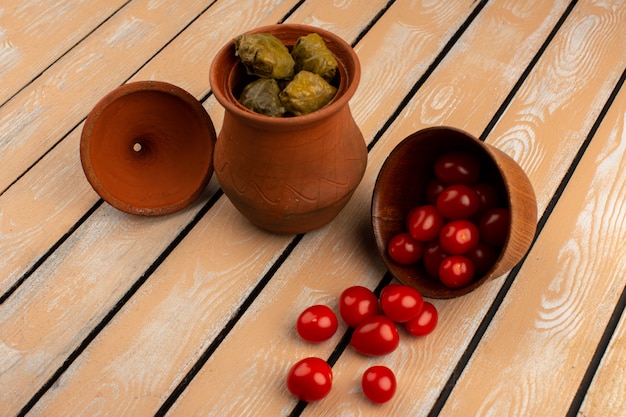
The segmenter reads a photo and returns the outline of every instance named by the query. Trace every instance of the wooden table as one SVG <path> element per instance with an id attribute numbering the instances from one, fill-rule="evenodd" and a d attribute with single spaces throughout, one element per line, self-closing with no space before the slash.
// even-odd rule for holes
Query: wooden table
<path id="1" fill-rule="evenodd" d="M 5 0 L 0 9 L 0 415 L 59 416 L 282 416 L 626 416 L 626 244 L 626 4 L 622 1 L 502 0 L 480 1 L 183 0 L 33 1 Z M 242 31 L 277 22 L 299 22 L 329 29 L 353 45 L 362 64 L 362 80 L 350 106 L 369 146 L 368 171 L 348 206 L 329 225 L 304 235 L 274 235 L 255 228 L 236 211 L 213 178 L 199 201 L 175 215 L 149 218 L 122 213 L 100 199 L 87 182 L 80 165 L 78 144 L 85 117 L 99 99 L 122 83 L 153 78 L 179 85 L 201 100 L 219 131 L 224 111 L 209 92 L 208 71 L 216 50 Z M 441 315 L 437 330 L 427 337 L 413 338 L 400 328 L 401 346 L 389 355 L 371 359 L 348 347 L 344 323 L 330 341 L 315 345 L 300 340 L 293 327 L 300 311 L 313 304 L 327 304 L 337 311 L 337 296 L 350 285 L 379 288 L 391 280 L 376 249 L 370 227 L 370 201 L 376 175 L 389 152 L 408 134 L 435 124 L 462 128 L 511 155 L 529 175 L 538 198 L 538 231 L 530 251 L 518 267 L 467 295 L 453 300 L 432 300 Z M 307 355 L 329 359 L 335 376 L 330 396 L 312 404 L 300 403 L 286 390 L 285 377 L 290 365 Z M 399 388 L 392 401 L 380 406 L 366 400 L 359 385 L 364 369 L 377 363 L 395 371 Z"/>

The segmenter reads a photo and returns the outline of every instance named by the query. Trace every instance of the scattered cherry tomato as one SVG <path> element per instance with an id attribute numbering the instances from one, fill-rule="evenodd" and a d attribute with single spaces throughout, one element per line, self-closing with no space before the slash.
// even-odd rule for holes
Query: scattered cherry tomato
<path id="1" fill-rule="evenodd" d="M 467 185 L 457 184 L 445 188 L 438 196 L 436 204 L 437 211 L 444 217 L 450 219 L 468 219 L 477 213 L 480 205 L 480 199 L 475 190 Z"/>
<path id="2" fill-rule="evenodd" d="M 328 363 L 321 358 L 313 357 L 309 357 L 299 361 L 292 366 L 287 375 L 287 387 L 290 392 L 299 399 L 308 402 L 316 401 L 322 399 L 330 392 L 332 385 L 332 370 Z"/>
<path id="3" fill-rule="evenodd" d="M 438 211 L 436 207 L 432 205 L 425 205 L 414 208 L 407 217 L 407 228 L 412 237 L 416 240 L 423 242 L 427 242 L 434 239 L 438 236 L 440 230 L 444 223 L 444 219 Z"/>
<path id="4" fill-rule="evenodd" d="M 398 323 L 406 322 L 414 318 L 420 314 L 424 302 L 421 294 L 415 289 L 408 286 L 397 284 L 389 284 L 381 291 L 380 300 L 380 305 L 385 315 L 392 320 Z"/>
<path id="5" fill-rule="evenodd" d="M 442 249 L 440 244 L 436 241 L 432 241 L 425 245 L 424 253 L 422 262 L 427 273 L 432 277 L 438 279 L 439 277 L 439 267 L 441 262 L 450 255 Z"/>
<path id="6" fill-rule="evenodd" d="M 499 253 L 495 248 L 483 242 L 479 242 L 476 247 L 464 255 L 470 259 L 474 265 L 476 276 L 482 276 L 490 270 L 497 260 Z"/>
<path id="7" fill-rule="evenodd" d="M 490 209 L 498 207 L 500 203 L 500 198 L 497 191 L 495 187 L 488 183 L 475 184 L 474 189 L 479 198 L 480 203 L 478 209 L 477 214 L 481 214 L 485 212 Z"/>
<path id="8" fill-rule="evenodd" d="M 360 286 L 352 286 L 343 291 L 340 297 L 339 304 L 339 311 L 340 315 L 346 324 L 351 327 L 357 327 L 365 318 L 378 315 L 380 311 L 378 299 L 374 293 L 366 287 Z"/>
<path id="9" fill-rule="evenodd" d="M 388 368 L 384 366 L 379 365 L 370 367 L 364 372 L 361 383 L 363 392 L 372 402 L 380 404 L 384 403 L 390 400 L 395 393 L 397 384 L 394 373 Z"/>
<path id="10" fill-rule="evenodd" d="M 361 323 L 354 331 L 350 343 L 353 348 L 364 355 L 375 356 L 380 356 L 390 353 L 396 349 L 399 344 L 399 335 L 394 322 L 386 316 L 379 315 L 366 318 Z"/>
<path id="11" fill-rule="evenodd" d="M 468 152 L 460 151 L 456 152 L 450 152 L 443 155 L 436 160 L 434 167 L 436 177 L 444 184 L 448 185 L 455 184 L 460 184 L 471 185 L 476 183 L 480 177 L 480 162 L 476 157 Z"/>
<path id="12" fill-rule="evenodd" d="M 510 213 L 508 209 L 504 208 L 496 208 L 488 211 L 482 216 L 478 224 L 478 227 L 483 241 L 494 246 L 502 246 L 505 242 L 508 235 L 510 220 Z"/>
<path id="13" fill-rule="evenodd" d="M 396 262 L 405 265 L 409 265 L 417 262 L 422 257 L 423 251 L 423 243 L 416 240 L 407 232 L 404 232 L 392 237 L 388 245 L 388 255 Z"/>
<path id="14" fill-rule="evenodd" d="M 298 334 L 306 341 L 316 343 L 327 340 L 333 336 L 338 328 L 338 321 L 336 315 L 328 306 L 322 305 L 313 305 L 303 311 L 298 318 L 296 326 Z"/>
<path id="15" fill-rule="evenodd" d="M 474 267 L 471 261 L 467 257 L 460 255 L 454 255 L 448 257 L 441 262 L 439 269 L 439 278 L 445 285 L 451 288 L 458 288 L 466 285 L 470 283 L 474 276 Z"/>
<path id="16" fill-rule="evenodd" d="M 426 197 L 428 204 L 435 206 L 438 195 L 442 192 L 445 187 L 438 179 L 434 178 L 427 183 L 426 192 Z"/>
<path id="17" fill-rule="evenodd" d="M 438 313 L 436 308 L 431 302 L 424 302 L 421 313 L 415 318 L 405 323 L 405 327 L 408 333 L 414 336 L 424 336 L 430 334 L 435 328 L 438 322 Z"/>
<path id="18" fill-rule="evenodd" d="M 439 243 L 444 251 L 452 255 L 459 255 L 464 254 L 476 247 L 479 241 L 479 232 L 477 227 L 471 222 L 467 220 L 455 220 L 445 224 L 442 228 L 439 237 Z"/>

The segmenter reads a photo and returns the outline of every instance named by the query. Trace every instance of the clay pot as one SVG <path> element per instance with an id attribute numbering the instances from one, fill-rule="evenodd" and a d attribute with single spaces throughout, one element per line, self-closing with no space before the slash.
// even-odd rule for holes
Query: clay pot
<path id="1" fill-rule="evenodd" d="M 212 156 L 216 133 L 208 114 L 200 103 L 190 94 L 178 87 L 164 82 L 152 81 L 140 81 L 123 85 L 108 94 L 98 102 L 88 116 L 82 132 L 80 147 L 81 163 L 87 179 L 98 194 L 111 205 L 127 213 L 146 215 L 161 215 L 168 214 L 186 207 L 198 197 L 206 186 L 213 172 Z"/>
<path id="2" fill-rule="evenodd" d="M 346 42 L 330 32 L 314 27 L 292 24 L 281 24 L 258 28 L 248 33 L 270 33 L 276 36 L 288 47 L 293 45 L 300 36 L 315 32 L 321 36 L 335 56 L 339 64 L 340 81 L 336 95 L 329 104 L 315 112 L 297 117 L 275 118 L 255 113 L 240 105 L 236 98 L 243 87 L 247 77 L 243 66 L 236 55 L 233 43 L 226 44 L 217 54 L 210 69 L 210 83 L 216 98 L 225 109 L 223 126 L 216 143 L 214 158 L 216 176 L 225 194 L 239 211 L 254 224 L 269 231 L 280 233 L 303 233 L 320 227 L 331 221 L 347 203 L 364 175 L 367 158 L 367 149 L 362 135 L 352 116 L 348 102 L 355 92 L 360 79 L 360 65 L 355 52 Z"/>
<path id="3" fill-rule="evenodd" d="M 451 298 L 466 294 L 487 282 L 506 273 L 519 263 L 530 247 L 536 230 L 537 214 L 536 198 L 530 181 L 520 166 L 505 153 L 490 145 L 482 142 L 466 132 L 451 127 L 433 127 L 416 132 L 399 143 L 385 161 L 376 180 L 372 201 L 372 224 L 378 249 L 392 275 L 401 282 L 417 289 L 428 298 Z M 426 203 L 425 190 L 428 182 L 433 176 L 433 165 L 438 156 L 453 150 L 467 151 L 479 158 L 483 178 L 487 178 L 500 192 L 510 211 L 510 221 L 507 239 L 493 267 L 484 275 L 476 277 L 469 285 L 459 288 L 450 288 L 427 274 L 421 262 L 413 265 L 401 265 L 393 261 L 387 253 L 387 245 L 390 239 L 397 234 L 406 231 L 406 218 L 412 208 Z"/>

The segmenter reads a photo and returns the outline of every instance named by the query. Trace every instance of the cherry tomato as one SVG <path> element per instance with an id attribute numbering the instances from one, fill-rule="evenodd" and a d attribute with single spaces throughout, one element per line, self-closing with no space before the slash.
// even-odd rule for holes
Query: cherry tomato
<path id="1" fill-rule="evenodd" d="M 421 312 L 423 304 L 423 299 L 421 294 L 415 289 L 408 286 L 397 284 L 389 284 L 381 291 L 380 300 L 381 307 L 385 315 L 392 320 L 398 323 L 406 322 L 416 317 Z"/>
<path id="2" fill-rule="evenodd" d="M 339 311 L 340 315 L 346 324 L 351 327 L 356 327 L 366 318 L 380 314 L 379 302 L 375 294 L 367 288 L 362 286 L 353 286 L 344 290 L 340 296 L 339 305 Z"/>
<path id="3" fill-rule="evenodd" d="M 507 239 L 510 221 L 510 211 L 506 208 L 497 208 L 487 211 L 480 219 L 478 225 L 482 241 L 494 246 L 502 246 Z"/>
<path id="4" fill-rule="evenodd" d="M 434 167 L 436 177 L 445 185 L 460 184 L 471 185 L 476 183 L 480 177 L 480 162 L 476 157 L 468 152 L 459 151 L 457 152 L 449 152 L 439 157 L 436 161 Z"/>
<path id="5" fill-rule="evenodd" d="M 319 400 L 323 398 L 330 392 L 332 385 L 332 370 L 328 363 L 321 358 L 313 357 L 309 357 L 299 361 L 292 366 L 287 375 L 287 387 L 290 392 L 299 399 L 308 402 Z"/>
<path id="6" fill-rule="evenodd" d="M 409 214 L 407 220 L 407 228 L 412 237 L 417 241 L 426 242 L 435 239 L 438 235 L 440 230 L 444 223 L 444 218 L 439 213 L 436 207 L 432 205 L 425 205 L 414 208 Z"/>
<path id="7" fill-rule="evenodd" d="M 338 321 L 336 315 L 328 306 L 322 305 L 313 305 L 303 311 L 298 318 L 296 326 L 298 334 L 306 341 L 316 343 L 327 340 L 334 335 L 338 327 Z"/>
<path id="8" fill-rule="evenodd" d="M 394 322 L 386 316 L 379 315 L 365 318 L 354 331 L 350 343 L 353 348 L 364 355 L 373 356 L 381 356 L 393 352 L 399 344 L 399 335 Z"/>
<path id="9" fill-rule="evenodd" d="M 466 285 L 471 282 L 474 276 L 474 267 L 471 261 L 467 257 L 460 255 L 454 255 L 448 257 L 441 262 L 439 270 L 439 278 L 445 285 L 451 288 L 458 288 Z"/>
<path id="10" fill-rule="evenodd" d="M 405 327 L 408 333 L 414 336 L 424 336 L 430 334 L 435 328 L 438 322 L 438 313 L 436 308 L 431 302 L 424 302 L 424 304 L 421 313 L 415 318 L 405 323 Z"/>
<path id="11" fill-rule="evenodd" d="M 480 204 L 477 213 L 481 214 L 485 212 L 490 209 L 498 207 L 500 203 L 500 198 L 494 186 L 490 184 L 486 183 L 479 183 L 474 186 L 474 189 L 479 198 Z"/>
<path id="12" fill-rule="evenodd" d="M 468 219 L 477 213 L 480 205 L 480 199 L 474 189 L 466 185 L 456 184 L 448 187 L 441 192 L 437 199 L 436 207 L 439 213 L 444 217 L 450 219 Z"/>
<path id="13" fill-rule="evenodd" d="M 423 243 L 416 240 L 407 232 L 403 232 L 391 238 L 388 245 L 388 254 L 397 263 L 405 265 L 409 265 L 417 262 L 422 257 L 423 251 Z"/>
<path id="14" fill-rule="evenodd" d="M 426 197 L 428 204 L 435 206 L 438 196 L 445 187 L 438 179 L 434 178 L 427 183 L 426 192 Z"/>
<path id="15" fill-rule="evenodd" d="M 439 243 L 444 251 L 452 255 L 459 255 L 467 253 L 475 247 L 479 241 L 479 232 L 477 227 L 471 222 L 467 220 L 455 220 L 445 224 L 442 228 L 439 237 Z"/>
<path id="16" fill-rule="evenodd" d="M 476 276 L 481 276 L 488 272 L 494 265 L 499 255 L 499 251 L 493 247 L 483 242 L 479 242 L 476 247 L 464 255 L 470 259 L 474 265 Z"/>
<path id="17" fill-rule="evenodd" d="M 432 241 L 425 245 L 423 257 L 423 264 L 426 271 L 431 277 L 438 279 L 439 277 L 439 268 L 440 264 L 449 254 L 445 252 L 437 241 Z"/>
<path id="18" fill-rule="evenodd" d="M 395 393 L 397 384 L 394 373 L 388 368 L 384 366 L 379 365 L 368 368 L 363 375 L 361 384 L 363 392 L 372 402 L 380 404 L 384 403 L 390 400 Z"/>

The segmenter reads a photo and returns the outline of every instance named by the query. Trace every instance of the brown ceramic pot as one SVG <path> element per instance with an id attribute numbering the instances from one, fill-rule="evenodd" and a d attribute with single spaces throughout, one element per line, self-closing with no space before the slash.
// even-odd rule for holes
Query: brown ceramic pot
<path id="1" fill-rule="evenodd" d="M 401 282 L 417 289 L 426 297 L 437 298 L 451 298 L 466 294 L 485 283 L 506 273 L 519 263 L 529 249 L 535 234 L 537 218 L 537 204 L 531 182 L 519 165 L 505 153 L 496 148 L 477 139 L 468 133 L 455 128 L 442 126 L 423 129 L 409 136 L 397 145 L 384 162 L 376 181 L 372 201 L 372 224 L 378 248 L 391 274 Z M 471 153 L 478 158 L 481 164 L 482 177 L 486 179 L 500 191 L 503 202 L 510 211 L 510 221 L 507 239 L 491 269 L 482 276 L 478 276 L 468 285 L 458 288 L 450 288 L 427 274 L 421 262 L 413 265 L 399 265 L 388 256 L 387 246 L 390 239 L 397 234 L 406 231 L 406 218 L 412 208 L 425 204 L 425 190 L 430 179 L 434 177 L 433 164 L 438 157 L 447 152 L 460 150 Z"/>
<path id="2" fill-rule="evenodd" d="M 355 92 L 360 79 L 360 66 L 357 56 L 349 44 L 330 32 L 314 27 L 292 24 L 282 24 L 257 28 L 249 33 L 270 33 L 278 37 L 288 47 L 293 45 L 300 36 L 315 32 L 321 36 L 339 63 L 340 80 L 337 93 L 331 102 L 321 109 L 306 115 L 283 118 L 275 118 L 255 113 L 240 105 L 236 98 L 243 87 L 246 76 L 232 42 L 222 48 L 216 56 L 210 70 L 210 83 L 215 96 L 225 109 L 223 126 L 216 143 L 214 161 L 216 176 L 225 194 L 239 211 L 254 224 L 269 231 L 280 233 L 303 233 L 320 227 L 331 221 L 347 203 L 364 175 L 367 159 L 367 149 L 362 135 L 352 116 L 348 102 Z"/>
<path id="3" fill-rule="evenodd" d="M 140 81 L 123 85 L 109 93 L 99 101 L 87 117 L 82 133 L 80 147 L 81 161 L 86 177 L 97 193 L 106 201 L 115 207 L 128 213 L 146 215 L 162 215 L 172 213 L 185 207 L 195 200 L 205 188 L 213 172 L 212 155 L 216 134 L 212 123 L 201 103 L 183 89 L 165 82 L 153 81 Z"/>

